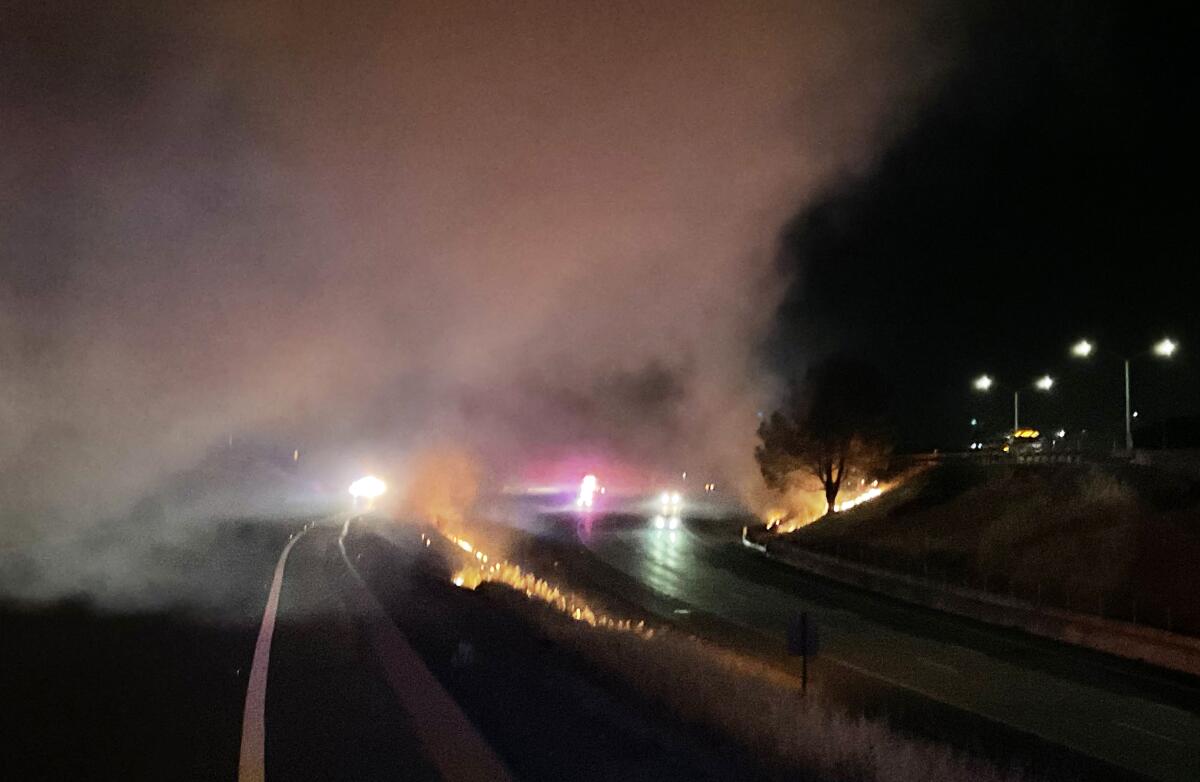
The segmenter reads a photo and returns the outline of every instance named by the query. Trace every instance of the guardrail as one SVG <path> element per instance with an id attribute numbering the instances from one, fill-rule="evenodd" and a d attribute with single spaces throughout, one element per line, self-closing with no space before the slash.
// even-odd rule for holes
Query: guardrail
<path id="1" fill-rule="evenodd" d="M 1097 451 L 1053 449 L 1049 451 L 1021 453 L 1004 452 L 994 450 L 937 452 L 897 456 L 894 460 L 900 464 L 911 464 L 938 463 L 944 461 L 956 461 L 987 465 L 1056 464 L 1119 462 L 1131 461 L 1130 455 L 1123 451 Z M 1200 473 L 1200 457 L 1195 465 Z"/>
<path id="2" fill-rule="evenodd" d="M 1200 639 L 1158 628 L 1040 604 L 1032 601 L 935 581 L 804 549 L 781 542 L 766 544 L 766 555 L 809 573 L 889 596 L 903 601 L 1056 640 L 1194 675 L 1200 676 Z"/>

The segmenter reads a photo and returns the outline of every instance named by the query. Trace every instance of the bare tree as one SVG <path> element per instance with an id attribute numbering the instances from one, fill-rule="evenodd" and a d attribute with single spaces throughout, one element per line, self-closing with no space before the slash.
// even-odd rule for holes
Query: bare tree
<path id="1" fill-rule="evenodd" d="M 854 474 L 866 475 L 886 461 L 891 445 L 886 422 L 888 394 L 881 376 L 870 366 L 847 358 L 833 357 L 812 367 L 799 387 L 793 387 L 782 406 L 760 425 L 758 432 L 761 443 L 754 452 L 764 479 L 773 490 L 785 491 L 805 477 L 817 478 L 823 488 L 828 508 L 832 508 L 847 476 Z"/>

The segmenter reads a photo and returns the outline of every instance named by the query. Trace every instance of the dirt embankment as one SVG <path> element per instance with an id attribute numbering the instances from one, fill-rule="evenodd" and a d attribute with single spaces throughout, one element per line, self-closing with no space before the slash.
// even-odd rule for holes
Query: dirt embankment
<path id="1" fill-rule="evenodd" d="M 786 544 L 943 583 L 1022 599 L 1038 605 L 1097 615 L 1200 636 L 1200 567 L 1200 481 L 1142 466 L 1125 464 L 985 465 L 946 462 L 869 503 L 823 519 L 786 536 Z"/>

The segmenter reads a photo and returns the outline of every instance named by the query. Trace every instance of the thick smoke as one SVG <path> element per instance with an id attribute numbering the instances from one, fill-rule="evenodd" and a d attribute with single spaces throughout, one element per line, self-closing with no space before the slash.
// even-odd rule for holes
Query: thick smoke
<path id="1" fill-rule="evenodd" d="M 881 140 L 936 72 L 940 58 L 924 6 L 837 3 L 349 3 L 108 4 L 56 3 L 8 5 L 0 21 L 0 168 L 6 196 L 0 215 L 0 522 L 10 546 L 127 510 L 137 498 L 235 433 L 301 444 L 307 451 L 402 453 L 427 443 L 453 443 L 480 454 L 493 471 L 542 454 L 587 446 L 639 464 L 685 464 L 735 477 L 750 474 L 756 405 L 771 389 L 754 355 L 785 284 L 773 266 L 775 238 L 785 219 L 839 172 L 867 165 Z"/>

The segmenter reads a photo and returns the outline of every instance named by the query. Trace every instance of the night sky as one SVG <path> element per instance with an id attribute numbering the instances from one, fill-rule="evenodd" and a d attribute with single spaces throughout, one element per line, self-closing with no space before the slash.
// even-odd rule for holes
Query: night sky
<path id="1" fill-rule="evenodd" d="M 1194 64 L 1198 28 L 1168 13 L 1147 11 L 1143 4 L 1003 3 L 979 13 L 967 30 L 963 54 L 940 88 L 865 175 L 844 178 L 800 212 L 785 233 L 781 263 L 796 276 L 772 339 L 769 355 L 784 374 L 794 374 L 816 355 L 841 350 L 858 355 L 885 369 L 894 386 L 898 427 L 904 447 L 961 449 L 971 439 L 970 418 L 992 433 L 1011 424 L 1012 388 L 1022 386 L 1023 421 L 1045 428 L 1118 432 L 1122 419 L 1121 355 L 1133 355 L 1133 405 L 1145 426 L 1200 411 L 1200 317 L 1196 316 L 1200 251 L 1197 233 L 1198 124 L 1193 109 L 1199 89 Z M 1070 358 L 1068 346 L 1084 336 L 1113 353 L 1084 365 Z M 1150 345 L 1167 334 L 1183 345 L 1169 365 L 1148 355 Z M 989 398 L 973 393 L 969 381 L 984 371 L 998 380 Z M 1031 382 L 1047 371 L 1059 381 L 1051 395 L 1036 394 Z M 1160 445 L 1158 430 L 1141 441 Z"/>

